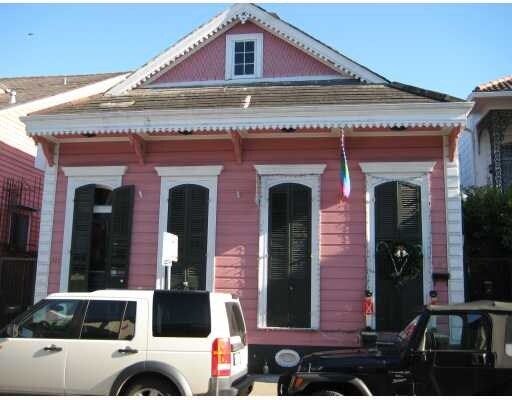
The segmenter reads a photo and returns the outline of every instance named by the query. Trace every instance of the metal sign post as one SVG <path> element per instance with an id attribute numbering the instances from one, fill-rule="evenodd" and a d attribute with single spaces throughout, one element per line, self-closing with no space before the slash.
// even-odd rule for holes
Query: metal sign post
<path id="1" fill-rule="evenodd" d="M 163 234 L 163 242 L 162 261 L 161 263 L 164 268 L 165 274 L 165 289 L 170 291 L 171 287 L 171 271 L 172 263 L 178 261 L 178 236 L 165 231 Z"/>

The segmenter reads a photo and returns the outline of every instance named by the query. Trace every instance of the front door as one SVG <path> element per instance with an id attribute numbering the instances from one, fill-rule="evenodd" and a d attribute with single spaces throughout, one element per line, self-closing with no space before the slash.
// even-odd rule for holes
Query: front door
<path id="1" fill-rule="evenodd" d="M 418 186 L 403 182 L 394 181 L 381 184 L 375 188 L 375 226 L 376 306 L 376 327 L 378 331 L 388 331 L 399 332 L 415 317 L 419 306 L 423 304 L 423 269 L 421 213 L 421 194 Z"/>
<path id="2" fill-rule="evenodd" d="M 171 288 L 176 289 L 206 290 L 206 282 L 207 245 L 208 235 L 208 214 L 209 190 L 202 186 L 191 184 L 184 184 L 170 189 L 169 193 L 168 218 L 167 231 L 178 236 L 178 261 L 171 266 Z"/>
<path id="3" fill-rule="evenodd" d="M 67 356 L 70 345 L 78 336 L 82 302 L 78 300 L 51 300 L 42 302 L 30 315 L 23 318 L 19 323 L 18 336 L 0 339 L 0 388 L 7 393 L 60 394 L 64 394 L 65 380 L 64 376 Z"/>

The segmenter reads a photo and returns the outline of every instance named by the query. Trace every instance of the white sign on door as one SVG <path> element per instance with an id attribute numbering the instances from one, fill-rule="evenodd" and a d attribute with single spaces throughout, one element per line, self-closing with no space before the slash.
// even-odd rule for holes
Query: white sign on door
<path id="1" fill-rule="evenodd" d="M 162 261 L 162 265 L 166 267 L 171 267 L 172 263 L 178 261 L 178 236 L 165 231 L 163 234 L 163 242 Z"/>

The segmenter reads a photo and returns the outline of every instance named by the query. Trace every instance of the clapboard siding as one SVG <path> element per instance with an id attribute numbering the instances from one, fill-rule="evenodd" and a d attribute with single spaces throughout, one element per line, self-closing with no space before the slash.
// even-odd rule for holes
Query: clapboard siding
<path id="1" fill-rule="evenodd" d="M 442 139 L 434 137 L 410 137 L 396 138 L 382 137 L 362 138 L 348 137 L 346 141 L 352 184 L 352 193 L 348 202 L 338 204 L 338 139 L 252 139 L 243 141 L 243 162 L 240 166 L 235 161 L 231 142 L 227 140 L 149 142 L 145 166 L 139 165 L 127 142 L 62 144 L 59 165 L 64 166 L 107 165 L 127 165 L 128 169 L 123 178 L 123 185 L 135 185 L 135 197 L 129 282 L 130 288 L 153 288 L 156 280 L 160 180 L 153 166 L 223 165 L 224 169 L 218 179 L 218 195 L 215 286 L 217 290 L 239 295 L 244 309 L 251 343 L 271 344 L 324 345 L 354 345 L 357 340 L 357 331 L 363 327 L 362 302 L 365 286 L 366 262 L 366 248 L 365 179 L 358 163 L 364 161 L 437 161 L 431 178 L 432 246 L 433 271 L 446 271 L 447 257 L 443 150 Z M 321 285 L 321 332 L 257 330 L 257 298 L 259 214 L 256 202 L 256 173 L 253 164 L 274 164 L 278 163 L 326 163 L 326 169 L 321 178 L 320 255 Z M 66 179 L 59 171 L 55 202 L 56 206 L 50 277 L 50 292 L 58 290 L 65 203 Z M 436 288 L 442 302 L 447 298 L 446 284 L 437 284 Z"/>

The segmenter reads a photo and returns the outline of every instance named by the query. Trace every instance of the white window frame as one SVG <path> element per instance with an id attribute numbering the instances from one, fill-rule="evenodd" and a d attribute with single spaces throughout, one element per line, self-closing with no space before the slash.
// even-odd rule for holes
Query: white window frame
<path id="1" fill-rule="evenodd" d="M 218 177 L 223 169 L 223 165 L 211 165 L 207 166 L 161 167 L 154 167 L 161 179 L 159 219 L 156 285 L 157 289 L 165 289 L 165 269 L 161 262 L 162 258 L 163 244 L 163 232 L 167 232 L 168 208 L 168 198 L 170 189 L 177 186 L 185 184 L 194 184 L 209 189 L 208 214 L 207 249 L 206 264 L 206 280 L 205 285 L 207 291 L 215 291 L 215 256 L 217 197 L 217 191 Z"/>
<path id="2" fill-rule="evenodd" d="M 429 294 L 433 287 L 432 272 L 432 246 L 430 200 L 430 174 L 436 164 L 435 160 L 425 162 L 359 162 L 362 171 L 366 176 L 366 231 L 367 253 L 367 289 L 372 292 L 374 305 L 375 301 L 376 283 L 375 262 L 375 188 L 379 185 L 387 182 L 398 181 L 409 183 L 420 187 L 421 191 L 422 240 L 423 266 L 423 298 L 424 304 L 428 304 Z M 371 328 L 376 329 L 376 317 L 372 314 L 370 323 Z"/>
<path id="3" fill-rule="evenodd" d="M 325 169 L 325 164 L 305 164 L 294 165 L 287 164 L 285 165 L 254 165 L 258 175 L 258 185 L 259 193 L 257 193 L 260 217 L 259 224 L 258 300 L 258 318 L 257 325 L 258 329 L 295 330 L 320 330 L 320 214 L 321 176 Z M 280 327 L 267 326 L 267 290 L 268 268 L 268 242 L 269 236 L 268 227 L 269 189 L 283 183 L 294 183 L 306 186 L 311 189 L 311 294 L 311 315 L 310 328 Z"/>
<path id="4" fill-rule="evenodd" d="M 75 190 L 79 187 L 90 184 L 94 184 L 105 187 L 112 190 L 122 186 L 122 179 L 127 169 L 127 166 L 100 166 L 98 167 L 61 167 L 62 171 L 67 178 L 67 183 L 66 204 L 62 253 L 60 280 L 60 291 L 65 293 L 68 289 L 70 262 L 71 243 L 73 223 L 74 205 Z"/>
<path id="5" fill-rule="evenodd" d="M 262 77 L 263 63 L 263 33 L 254 33 L 252 34 L 238 34 L 226 35 L 226 49 L 225 72 L 225 80 L 237 80 L 261 78 Z M 254 56 L 254 74 L 250 75 L 235 75 L 234 70 L 235 65 L 234 60 L 235 50 L 235 41 L 248 41 L 252 39 L 255 43 Z"/>

